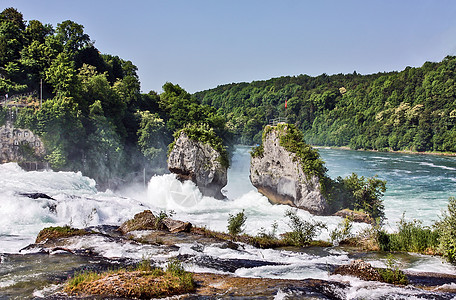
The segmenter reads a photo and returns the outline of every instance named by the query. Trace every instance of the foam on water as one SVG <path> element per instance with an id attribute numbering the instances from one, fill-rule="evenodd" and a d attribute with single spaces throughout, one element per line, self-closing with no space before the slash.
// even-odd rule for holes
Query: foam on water
<path id="1" fill-rule="evenodd" d="M 95 181 L 79 173 L 69 172 L 55 172 L 51 171 L 37 172 L 25 172 L 16 163 L 0 164 L 0 252 L 15 253 L 25 246 L 33 242 L 40 230 L 44 227 L 70 225 L 77 227 L 84 227 L 102 224 L 117 224 L 129 218 L 135 213 L 144 210 L 143 204 L 137 200 L 116 196 L 110 191 L 102 193 L 97 191 Z M 25 193 L 44 193 L 54 199 L 39 198 L 35 200 L 20 194 Z"/>
<path id="2" fill-rule="evenodd" d="M 105 224 L 118 225 L 143 210 L 150 209 L 156 212 L 163 210 L 176 212 L 174 218 L 191 222 L 198 226 L 205 226 L 216 231 L 227 231 L 227 216 L 244 210 L 247 217 L 245 232 L 254 235 L 263 228 L 269 232 L 274 221 L 278 223 L 278 234 L 289 230 L 284 214 L 291 207 L 282 205 L 271 205 L 267 199 L 253 189 L 248 178 L 248 147 L 238 149 L 228 176 L 229 183 L 224 192 L 230 199 L 220 200 L 202 196 L 197 187 L 189 181 L 182 183 L 172 174 L 151 177 L 146 190 L 140 187 L 131 188 L 127 197 L 110 192 L 97 192 L 95 181 L 79 173 L 46 171 L 42 172 L 25 172 L 15 164 L 0 164 L 0 253 L 15 253 L 33 241 L 40 230 L 46 226 L 69 225 L 83 227 Z M 388 180 L 388 190 L 385 196 L 386 216 L 392 221 L 398 220 L 404 211 L 410 216 L 418 216 L 425 222 L 431 223 L 445 206 L 450 190 L 454 190 L 454 186 L 440 189 L 441 184 L 451 182 L 448 178 L 456 174 L 452 169 L 456 166 L 453 160 L 435 158 L 430 163 L 448 168 L 441 168 L 419 163 L 417 158 L 409 156 L 381 155 L 382 159 L 372 157 L 367 153 L 321 149 L 322 154 L 332 177 L 349 175 L 353 171 L 365 176 L 372 176 L 383 169 L 379 176 Z M 339 265 L 349 263 L 349 255 L 341 250 L 327 249 L 320 253 L 302 253 L 282 250 L 258 249 L 245 245 L 239 250 L 225 249 L 219 245 L 207 245 L 196 252 L 194 244 L 179 244 L 179 250 L 171 251 L 159 246 L 120 242 L 100 236 L 88 236 L 83 238 L 75 238 L 69 249 L 89 248 L 106 257 L 124 257 L 138 260 L 149 257 L 165 262 L 168 258 L 177 254 L 226 259 L 243 259 L 272 262 L 278 264 L 251 268 L 240 268 L 234 273 L 238 276 L 301 279 L 308 278 L 335 279 L 327 273 L 326 264 Z M 455 268 L 438 258 L 426 256 L 412 255 L 406 259 L 405 271 L 431 271 L 455 274 Z M 322 221 L 328 225 L 328 230 L 323 230 L 318 238 L 328 240 L 330 231 L 336 227 L 342 218 L 324 216 L 316 217 L 301 209 L 298 214 L 302 219 Z M 386 291 L 393 292 L 397 288 L 380 284 L 373 288 L 359 280 L 352 288 L 353 295 L 369 295 L 369 289 L 380 295 Z M 187 268 L 194 271 L 223 272 L 209 267 L 188 264 Z M 54 199 L 31 199 L 19 193 L 44 193 Z M 377 266 L 384 266 L 385 259 L 374 257 L 365 259 Z M 355 223 L 355 229 L 360 230 L 367 225 Z M 393 221 L 389 225 L 391 230 L 395 229 Z"/>

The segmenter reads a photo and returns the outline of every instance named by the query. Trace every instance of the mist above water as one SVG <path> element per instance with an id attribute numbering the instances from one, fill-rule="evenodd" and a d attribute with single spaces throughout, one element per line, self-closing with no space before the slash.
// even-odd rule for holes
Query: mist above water
<path id="1" fill-rule="evenodd" d="M 13 163 L 0 165 L 0 253 L 16 253 L 22 248 L 34 241 L 39 231 L 45 227 L 69 225 L 79 228 L 100 225 L 118 225 L 144 210 L 174 212 L 174 218 L 219 231 L 226 231 L 228 216 L 244 210 L 247 217 L 245 232 L 255 235 L 263 228 L 268 232 L 276 221 L 279 227 L 278 234 L 289 230 L 284 214 L 290 207 L 282 205 L 273 205 L 253 188 L 249 180 L 250 148 L 237 146 L 228 176 L 228 185 L 223 189 L 228 200 L 218 200 L 203 196 L 192 182 L 181 182 L 172 174 L 151 177 L 146 188 L 142 185 L 132 185 L 119 192 L 97 192 L 95 181 L 77 172 L 25 172 Z M 246 245 L 237 250 L 216 245 L 179 244 L 171 251 L 165 251 L 160 246 L 117 241 L 100 235 L 74 238 L 68 249 L 79 249 L 87 247 L 106 258 L 126 258 L 136 260 L 152 256 L 156 261 L 165 263 L 168 258 L 178 255 L 188 255 L 198 261 L 241 259 L 270 262 L 274 264 L 251 268 L 239 268 L 232 274 L 237 276 L 291 279 L 315 278 L 351 282 L 348 298 L 380 298 L 390 294 L 401 294 L 412 297 L 416 291 L 405 288 L 388 286 L 381 283 L 367 283 L 360 280 L 329 274 L 324 265 L 329 264 L 336 265 L 347 264 L 351 259 L 350 254 L 339 248 L 326 248 L 318 250 L 305 249 L 300 252 L 269 249 L 259 249 Z M 389 230 L 394 230 L 396 222 L 405 210 L 407 218 L 418 218 L 425 224 L 432 224 L 446 206 L 447 200 L 455 189 L 456 165 L 454 158 L 377 153 L 326 149 L 319 149 L 331 177 L 350 175 L 352 171 L 365 176 L 377 175 L 388 181 L 385 199 L 386 216 L 390 221 Z M 411 271 L 426 271 L 456 274 L 455 268 L 438 257 L 410 254 L 399 254 L 404 269 Z M 20 275 L 21 268 L 9 255 L 3 254 L 2 266 L 10 269 L 0 275 L 4 287 L 11 287 L 28 277 Z M 328 230 L 322 232 L 318 238 L 329 239 L 329 233 L 342 219 L 338 217 L 316 217 L 301 209 L 298 213 L 301 218 L 318 220 L 328 224 Z M 378 267 L 385 267 L 385 258 L 374 253 L 365 253 L 363 259 Z M 186 269 L 197 272 L 222 272 L 207 265 L 186 264 Z M 54 199 L 31 199 L 20 193 L 44 193 Z M 368 225 L 356 224 L 354 228 L 358 230 Z"/>

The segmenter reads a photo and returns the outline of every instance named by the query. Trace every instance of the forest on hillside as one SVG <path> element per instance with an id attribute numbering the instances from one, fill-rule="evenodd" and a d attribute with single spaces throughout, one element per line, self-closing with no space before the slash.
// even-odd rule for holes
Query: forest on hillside
<path id="1" fill-rule="evenodd" d="M 78 170 L 104 184 L 122 179 L 129 180 L 134 176 L 142 177 L 144 170 L 149 174 L 165 172 L 167 149 L 173 138 L 173 133 L 191 123 L 195 124 L 204 123 L 225 139 L 228 135 L 223 117 L 217 114 L 213 108 L 207 105 L 200 105 L 197 100 L 179 86 L 168 82 L 163 87 L 163 91 L 160 95 L 153 91 L 146 94 L 141 93 L 137 68 L 132 62 L 110 54 L 101 54 L 81 25 L 67 19 L 55 27 L 36 20 L 25 21 L 21 13 L 13 8 L 6 8 L 0 15 L 0 96 L 3 100 L 0 109 L 0 126 L 6 123 L 8 115 L 13 115 L 14 127 L 29 128 L 42 138 L 47 154 L 43 159 L 49 162 L 54 170 Z M 20 100 L 22 105 L 12 104 L 14 108 L 18 108 L 17 114 L 11 113 L 11 103 L 7 104 L 6 100 L 25 93 L 32 95 Z M 43 99 L 40 106 L 41 87 L 42 81 Z M 22 149 L 26 155 L 28 149 Z"/>
<path id="2" fill-rule="evenodd" d="M 449 56 L 437 63 L 427 62 L 421 67 L 415 68 L 409 67 L 399 72 L 379 73 L 370 75 L 350 74 L 322 75 L 315 77 L 304 75 L 283 77 L 249 83 L 228 84 L 194 94 L 201 103 L 215 107 L 219 113 L 226 117 L 228 128 L 233 131 L 237 142 L 244 144 L 260 143 L 262 129 L 269 120 L 279 117 L 287 117 L 289 123 L 294 123 L 303 131 L 306 141 L 311 144 L 329 146 L 348 146 L 353 149 L 398 150 L 456 152 L 456 84 L 456 57 Z M 285 110 L 285 100 L 288 106 Z"/>
<path id="3" fill-rule="evenodd" d="M 161 94 L 154 92 L 142 93 L 136 66 L 130 61 L 111 54 L 102 54 L 81 25 L 69 20 L 63 21 L 55 27 L 36 20 L 25 20 L 20 12 L 13 8 L 7 8 L 0 13 L 0 99 L 5 100 L 21 93 L 32 93 L 14 115 L 14 126 L 29 129 L 40 136 L 46 148 L 46 156 L 42 159 L 49 162 L 54 170 L 78 170 L 102 183 L 141 176 L 145 169 L 148 175 L 165 172 L 168 146 L 173 140 L 173 134 L 189 124 L 206 124 L 200 128 L 209 128 L 224 140 L 226 147 L 234 143 L 251 144 L 260 143 L 263 127 L 272 119 L 285 116 L 303 132 L 306 142 L 314 145 L 347 146 L 355 149 L 399 150 L 456 152 L 456 97 L 455 80 L 456 57 L 448 56 L 440 62 L 427 62 L 420 68 L 407 67 L 404 71 L 366 75 L 352 74 L 321 75 L 316 77 L 304 75 L 283 77 L 249 83 L 227 84 L 191 95 L 177 84 L 166 83 Z M 11 107 L 3 100 L 0 109 L 0 125 L 4 125 Z M 42 105 L 38 100 L 41 88 L 43 92 Z"/>

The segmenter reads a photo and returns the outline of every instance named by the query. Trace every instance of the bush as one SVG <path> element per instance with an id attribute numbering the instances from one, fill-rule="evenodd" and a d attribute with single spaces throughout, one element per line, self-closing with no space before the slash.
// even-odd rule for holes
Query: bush
<path id="1" fill-rule="evenodd" d="M 261 157 L 263 157 L 264 153 L 264 149 L 262 144 L 261 144 L 252 148 L 252 150 L 250 152 L 252 158 Z"/>
<path id="2" fill-rule="evenodd" d="M 333 230 L 330 234 L 331 241 L 334 245 L 338 245 L 341 241 L 351 238 L 352 236 L 351 230 L 353 225 L 351 219 L 347 217 L 340 223 L 339 223 L 337 228 Z"/>
<path id="3" fill-rule="evenodd" d="M 228 227 L 228 233 L 231 235 L 238 235 L 244 231 L 243 227 L 245 223 L 247 218 L 244 213 L 244 209 L 242 212 L 240 212 L 234 216 L 230 214 L 228 220 L 228 224 L 227 229 Z"/>
<path id="4" fill-rule="evenodd" d="M 378 179 L 376 176 L 370 178 L 366 178 L 363 176 L 359 177 L 356 173 L 353 173 L 345 178 L 338 177 L 334 185 L 332 194 L 339 194 L 344 197 L 348 197 L 350 199 L 344 199 L 344 205 L 351 209 L 363 211 L 370 215 L 375 220 L 377 224 L 382 224 L 384 217 L 383 195 L 386 190 L 386 181 Z"/>
<path id="5" fill-rule="evenodd" d="M 411 222 L 405 220 L 405 216 L 404 215 L 398 223 L 398 233 L 388 233 L 382 230 L 378 235 L 378 242 L 381 250 L 386 251 L 405 251 L 421 253 L 435 253 L 438 246 L 439 232 L 428 227 L 422 226 L 420 221 L 416 220 L 410 221 Z"/>
<path id="6" fill-rule="evenodd" d="M 383 281 L 388 283 L 395 284 L 399 284 L 404 285 L 408 284 L 408 279 L 404 272 L 399 269 L 399 265 L 393 255 L 389 254 L 387 258 L 387 263 L 386 261 L 387 268 L 385 269 L 378 269 L 378 271 Z"/>
<path id="7" fill-rule="evenodd" d="M 447 211 L 442 213 L 442 218 L 436 225 L 438 230 L 440 234 L 439 241 L 439 248 L 442 252 L 445 257 L 452 263 L 456 263 L 456 198 L 450 196 Z"/>
<path id="8" fill-rule="evenodd" d="M 296 210 L 288 209 L 284 215 L 290 219 L 288 225 L 293 231 L 285 233 L 285 240 L 289 243 L 295 246 L 304 246 L 310 243 L 316 236 L 321 230 L 327 228 L 325 224 L 321 222 L 313 221 L 310 222 L 302 219 L 298 216 Z"/>
<path id="9" fill-rule="evenodd" d="M 326 176 L 326 172 L 327 170 L 317 150 L 312 147 L 304 142 L 304 135 L 295 125 L 291 124 L 277 124 L 277 129 L 281 131 L 279 143 L 283 147 L 288 151 L 296 154 L 296 156 L 300 161 L 303 168 L 304 173 L 308 175 L 314 175 L 318 177 L 322 182 Z M 267 127 L 264 132 L 267 134 Z"/>

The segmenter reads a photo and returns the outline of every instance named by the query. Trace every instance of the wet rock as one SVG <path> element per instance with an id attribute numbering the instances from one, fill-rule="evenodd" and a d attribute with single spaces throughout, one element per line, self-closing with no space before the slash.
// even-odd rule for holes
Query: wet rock
<path id="1" fill-rule="evenodd" d="M 191 230 L 192 224 L 188 222 L 185 222 L 168 218 L 162 218 L 156 217 L 150 210 L 146 210 L 142 212 L 135 215 L 134 218 L 123 223 L 118 229 L 124 234 L 132 231 L 139 230 L 165 230 L 169 231 L 173 233 L 184 232 L 188 232 Z"/>
<path id="2" fill-rule="evenodd" d="M 199 256 L 184 255 L 180 255 L 177 257 L 180 261 L 189 262 L 192 264 L 200 266 L 204 268 L 209 268 L 224 272 L 235 273 L 239 269 L 257 268 L 257 267 L 281 265 L 281 264 L 273 262 L 259 260 L 247 259 L 238 259 L 234 258 L 230 259 L 224 259 L 205 255 Z"/>
<path id="3" fill-rule="evenodd" d="M 46 194 L 42 193 L 19 193 L 19 195 L 27 197 L 33 199 L 44 199 L 55 200 L 55 199 L 51 197 Z"/>
<path id="4" fill-rule="evenodd" d="M 328 204 L 322 193 L 320 183 L 320 178 L 315 175 L 306 174 L 303 170 L 303 166 L 301 161 L 295 153 L 289 151 L 280 145 L 281 138 L 286 135 L 290 125 L 286 124 L 280 124 L 277 126 L 267 126 L 264 130 L 264 134 L 262 142 L 263 150 L 261 154 L 252 156 L 250 170 L 250 180 L 255 187 L 273 203 L 291 205 L 308 211 L 317 215 L 323 215 L 327 213 L 328 209 Z"/>
<path id="5" fill-rule="evenodd" d="M 70 237 L 75 236 L 80 236 L 90 234 L 91 232 L 81 229 L 72 228 L 68 226 L 64 226 L 62 227 L 56 226 L 58 227 L 48 227 L 41 230 L 38 235 L 36 239 L 35 243 L 42 243 L 47 241 L 48 240 L 53 240 L 57 239 Z"/>
<path id="6" fill-rule="evenodd" d="M 220 199 L 226 198 L 221 192 L 222 188 L 227 184 L 227 168 L 221 164 L 221 154 L 208 144 L 193 140 L 188 137 L 185 132 L 181 132 L 174 145 L 168 157 L 168 169 L 173 173 L 177 174 L 178 178 L 182 180 L 191 180 L 196 184 L 203 195 Z"/>
<path id="7" fill-rule="evenodd" d="M 343 265 L 335 269 L 334 274 L 347 275 L 357 277 L 363 280 L 370 281 L 382 281 L 382 278 L 379 272 L 368 263 L 360 259 L 352 261 L 349 265 Z"/>
<path id="8" fill-rule="evenodd" d="M 405 271 L 410 284 L 415 286 L 432 287 L 437 288 L 441 291 L 446 291 L 456 293 L 456 275 L 452 274 L 447 274 L 427 272 Z"/>
<path id="9" fill-rule="evenodd" d="M 186 296 L 181 297 L 181 299 L 277 299 L 346 299 L 346 291 L 348 288 L 347 284 L 337 282 L 313 279 L 297 280 L 270 279 L 264 278 L 252 278 L 234 277 L 227 275 L 200 273 L 202 274 L 194 274 L 194 279 L 197 285 L 196 293 Z"/>

